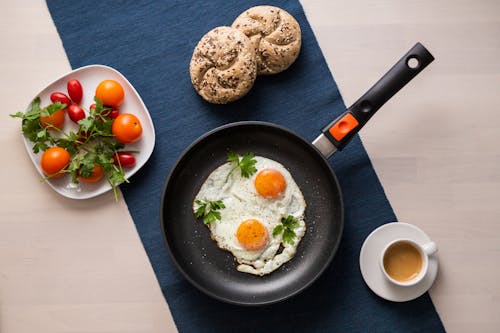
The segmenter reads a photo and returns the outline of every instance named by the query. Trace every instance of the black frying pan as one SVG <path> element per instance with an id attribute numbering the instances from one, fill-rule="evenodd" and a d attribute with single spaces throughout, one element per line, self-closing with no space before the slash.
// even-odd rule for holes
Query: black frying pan
<path id="1" fill-rule="evenodd" d="M 226 302 L 243 305 L 260 305 L 278 302 L 298 293 L 314 282 L 330 263 L 340 243 L 343 227 L 343 210 L 342 197 L 338 182 L 326 159 L 337 150 L 341 150 L 378 109 L 391 97 L 434 60 L 433 56 L 418 42 L 392 69 L 342 115 L 324 128 L 321 134 L 312 144 L 283 127 L 263 122 L 239 122 L 220 127 L 202 136 L 184 152 L 173 168 L 167 180 L 162 198 L 161 211 L 161 224 L 167 246 L 173 260 L 178 268 L 191 283 L 206 294 Z M 305 215 L 307 230 L 293 259 L 270 274 L 261 277 L 237 271 L 235 262 L 231 253 L 221 250 L 211 238 L 208 229 L 201 220 L 195 220 L 192 209 L 193 200 L 205 180 L 211 172 L 226 161 L 229 149 L 241 154 L 249 152 L 276 160 L 289 170 L 303 193 L 307 204 Z"/>

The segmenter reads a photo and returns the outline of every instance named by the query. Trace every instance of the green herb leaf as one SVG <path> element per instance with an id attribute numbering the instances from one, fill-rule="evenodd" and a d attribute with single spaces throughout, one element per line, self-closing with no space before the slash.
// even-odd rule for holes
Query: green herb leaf
<path id="1" fill-rule="evenodd" d="M 221 215 L 220 212 L 213 211 L 209 211 L 207 215 L 204 218 L 204 222 L 205 224 L 209 224 L 216 221 L 221 219 Z"/>
<path id="2" fill-rule="evenodd" d="M 45 139 L 47 136 L 47 131 L 45 128 L 43 129 L 38 132 L 37 133 L 37 138 L 41 139 Z"/>
<path id="3" fill-rule="evenodd" d="M 94 118 L 93 118 L 89 116 L 89 117 L 82 119 L 78 121 L 78 125 L 80 126 L 79 130 L 82 132 L 87 132 L 91 130 L 94 124 Z"/>
<path id="4" fill-rule="evenodd" d="M 235 164 L 235 166 L 230 172 L 227 177 L 228 180 L 230 174 L 235 170 L 233 169 L 239 168 L 241 172 L 241 177 L 248 178 L 254 174 L 257 170 L 254 165 L 258 162 L 254 158 L 255 154 L 250 152 L 245 154 L 241 157 L 236 153 L 232 151 L 228 151 L 227 161 Z"/>
<path id="5" fill-rule="evenodd" d="M 125 182 L 128 182 L 128 179 L 126 178 L 124 173 L 123 170 L 114 170 L 109 178 L 109 180 L 112 185 L 116 186 Z"/>
<path id="6" fill-rule="evenodd" d="M 284 242 L 288 243 L 292 245 L 294 244 L 294 240 L 296 236 L 295 232 L 291 229 L 287 228 L 285 228 L 283 234 L 283 242 Z"/>
<path id="7" fill-rule="evenodd" d="M 14 114 L 10 114 L 10 117 L 16 118 L 20 118 L 22 119 L 24 115 L 24 113 L 22 112 L 18 112 Z"/>
<path id="8" fill-rule="evenodd" d="M 198 206 L 197 210 L 195 212 L 195 217 L 197 218 L 201 217 L 205 215 L 206 204 L 199 200 L 195 200 L 195 202 Z"/>
<path id="9" fill-rule="evenodd" d="M 232 151 L 230 151 L 228 152 L 227 161 L 232 162 L 237 162 L 235 163 L 239 164 L 239 155 L 236 153 Z"/>
<path id="10" fill-rule="evenodd" d="M 41 98 L 37 97 L 32 102 L 28 108 L 28 109 L 25 114 L 24 112 L 23 121 L 24 119 L 31 120 L 38 120 L 40 116 L 41 109 L 40 108 L 40 99 Z M 19 113 L 20 112 L 16 113 L 19 114 Z"/>
<path id="11" fill-rule="evenodd" d="M 217 211 L 226 207 L 222 201 L 223 200 L 211 201 L 195 200 L 196 205 L 198 206 L 195 211 L 195 218 L 204 217 L 204 224 L 209 224 L 216 221 L 221 219 L 221 213 Z"/>
<path id="12" fill-rule="evenodd" d="M 25 113 L 19 112 L 10 115 L 11 117 L 20 118 L 22 119 L 22 131 L 25 137 L 36 145 L 32 149 L 37 154 L 40 150 L 44 150 L 47 145 L 45 143 L 46 139 L 46 135 L 42 133 L 39 138 L 39 131 L 44 129 L 41 125 L 39 120 L 41 111 L 40 106 L 40 98 L 36 97 L 30 104 L 26 112 Z"/>
<path id="13" fill-rule="evenodd" d="M 293 215 L 289 215 L 286 217 L 282 217 L 281 220 L 281 224 L 279 224 L 274 228 L 273 233 L 273 237 L 279 236 L 282 232 L 283 234 L 282 239 L 284 240 L 282 241 L 293 245 L 295 240 L 296 234 L 294 230 L 295 229 L 300 225 L 299 221 L 292 216 Z"/>
<path id="14" fill-rule="evenodd" d="M 35 154 L 39 153 L 40 151 L 44 151 L 48 149 L 49 147 L 46 143 L 42 142 L 36 142 L 33 147 L 32 149 Z"/>
<path id="15" fill-rule="evenodd" d="M 224 209 L 225 207 L 225 206 L 221 200 L 217 200 L 219 201 L 214 201 L 210 202 L 210 207 L 212 211 L 215 210 Z"/>
<path id="16" fill-rule="evenodd" d="M 94 129 L 95 133 L 100 136 L 107 136 L 111 137 L 115 135 L 112 132 L 112 125 L 114 120 L 112 119 L 103 119 L 103 120 L 95 122 L 94 123 L 95 128 Z"/>
<path id="17" fill-rule="evenodd" d="M 93 117 L 100 120 L 106 120 L 105 116 L 109 114 L 112 109 L 104 106 L 102 101 L 96 97 L 94 98 L 95 104 L 95 108 L 91 109 L 89 113 Z"/>
<path id="18" fill-rule="evenodd" d="M 63 103 L 57 101 L 51 104 L 50 104 L 43 109 L 41 111 L 40 115 L 45 116 L 49 116 L 60 110 L 64 109 L 67 105 Z"/>
<path id="19" fill-rule="evenodd" d="M 246 178 L 248 178 L 252 175 L 257 172 L 257 170 L 254 165 L 258 162 L 254 159 L 255 154 L 253 153 L 246 153 L 248 154 L 244 154 L 240 162 L 239 166 L 241 170 L 241 175 Z"/>
<path id="20" fill-rule="evenodd" d="M 293 229 L 297 228 L 299 225 L 299 221 L 292 216 L 290 215 L 285 218 L 284 216 L 281 220 L 281 221 L 284 226 L 288 228 Z"/>
<path id="21" fill-rule="evenodd" d="M 280 224 L 276 226 L 273 230 L 273 236 L 275 237 L 279 235 L 283 232 L 283 228 L 284 228 L 282 224 Z"/>

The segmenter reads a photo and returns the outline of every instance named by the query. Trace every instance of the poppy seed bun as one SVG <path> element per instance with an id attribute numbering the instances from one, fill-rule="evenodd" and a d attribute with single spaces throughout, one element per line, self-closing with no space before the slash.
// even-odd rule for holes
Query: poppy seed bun
<path id="1" fill-rule="evenodd" d="M 257 61 L 257 75 L 275 74 L 286 70 L 297 58 L 299 54 L 301 46 L 301 30 L 299 25 L 292 15 L 280 8 L 271 6 L 257 6 L 249 9 L 244 12 L 233 22 L 232 27 L 241 30 L 245 35 L 249 37 L 256 51 Z"/>
<path id="2" fill-rule="evenodd" d="M 257 68 L 255 51 L 249 38 L 239 30 L 231 27 L 218 27 L 213 29 L 203 36 L 195 48 L 190 63 L 190 73 L 192 84 L 200 96 L 208 102 L 218 104 L 225 104 L 236 100 L 244 96 L 252 87 L 255 81 Z"/>

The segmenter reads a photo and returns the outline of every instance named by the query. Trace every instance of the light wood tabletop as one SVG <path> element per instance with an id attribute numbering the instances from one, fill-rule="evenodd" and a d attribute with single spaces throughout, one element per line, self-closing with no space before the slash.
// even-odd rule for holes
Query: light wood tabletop
<path id="1" fill-rule="evenodd" d="M 483 0 L 433 1 L 399 1 L 393 0 L 357 1 L 302 0 L 306 13 L 346 103 L 352 103 L 398 60 L 415 42 L 421 41 L 437 59 L 384 107 L 362 131 L 361 136 L 383 186 L 399 220 L 418 225 L 439 245 L 439 275 L 429 293 L 448 332 L 500 332 L 500 326 L 500 166 L 500 46 L 500 2 Z M 0 201 L 0 332 L 173 332 L 175 326 L 124 200 L 116 203 L 111 192 L 87 201 L 66 199 L 41 182 L 23 145 L 18 120 L 12 119 L 7 114 L 23 110 L 37 91 L 71 69 L 44 0 L 5 0 L 0 2 L 0 98 L 3 102 L 0 141 L 3 147 Z"/>

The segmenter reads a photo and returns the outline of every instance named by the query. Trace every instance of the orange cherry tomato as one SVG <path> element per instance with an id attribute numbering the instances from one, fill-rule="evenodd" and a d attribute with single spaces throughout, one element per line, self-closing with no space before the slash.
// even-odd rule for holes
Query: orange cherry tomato
<path id="1" fill-rule="evenodd" d="M 112 127 L 112 132 L 115 136 L 116 140 L 122 143 L 131 143 L 135 142 L 139 140 L 142 134 L 142 128 L 141 124 L 139 120 L 135 115 L 131 114 L 124 113 L 119 115 L 113 122 Z"/>
<path id="2" fill-rule="evenodd" d="M 78 177 L 80 181 L 87 183 L 93 183 L 97 182 L 103 178 L 104 174 L 104 170 L 102 166 L 100 165 L 95 164 L 93 170 L 92 174 L 88 177 L 86 177 L 79 175 Z"/>
<path id="3" fill-rule="evenodd" d="M 45 175 L 49 176 L 52 178 L 57 178 L 61 177 L 64 173 L 59 173 L 70 163 L 70 154 L 64 149 L 60 147 L 51 147 L 44 152 L 41 158 L 41 167 Z"/>
<path id="4" fill-rule="evenodd" d="M 125 96 L 124 90 L 120 83 L 114 80 L 104 80 L 97 86 L 95 96 L 100 100 L 101 100 L 104 105 L 115 108 L 121 105 L 124 99 L 124 94 Z"/>
<path id="5" fill-rule="evenodd" d="M 55 112 L 51 115 L 47 116 L 40 116 L 40 121 L 43 127 L 47 127 L 50 125 L 61 129 L 63 127 L 65 120 L 65 113 L 63 109 L 60 110 Z"/>

